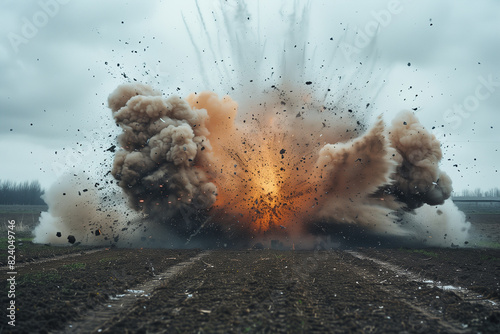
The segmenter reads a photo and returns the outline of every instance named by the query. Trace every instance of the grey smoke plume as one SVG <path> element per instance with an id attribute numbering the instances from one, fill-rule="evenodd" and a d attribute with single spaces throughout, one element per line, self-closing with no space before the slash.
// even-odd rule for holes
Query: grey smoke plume
<path id="1" fill-rule="evenodd" d="M 395 218 L 391 212 L 403 205 L 397 204 L 391 196 L 374 196 L 380 189 L 392 183 L 390 176 L 394 174 L 396 164 L 392 158 L 394 150 L 389 144 L 386 134 L 384 122 L 379 118 L 377 122 L 365 135 L 345 143 L 331 144 L 325 145 L 319 153 L 318 166 L 322 169 L 321 177 L 327 198 L 321 209 L 320 216 L 333 218 L 337 221 L 353 224 L 362 224 L 379 232 L 386 231 L 398 234 L 397 227 L 393 222 Z"/>

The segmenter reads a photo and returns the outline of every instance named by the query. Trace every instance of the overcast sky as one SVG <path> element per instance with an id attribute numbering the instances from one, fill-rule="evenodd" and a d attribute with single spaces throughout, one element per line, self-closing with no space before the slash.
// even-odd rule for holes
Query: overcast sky
<path id="1" fill-rule="evenodd" d="M 30 1 L 2 0 L 0 7 L 0 180 L 39 180 L 45 188 L 74 165 L 81 168 L 112 160 L 112 154 L 104 151 L 112 144 L 117 133 L 106 105 L 107 96 L 118 84 L 134 80 L 150 83 L 167 94 L 175 93 L 185 97 L 190 92 L 215 87 L 204 87 L 196 70 L 199 59 L 188 35 L 183 16 L 195 40 L 203 38 L 203 24 L 199 19 L 196 3 L 190 0 L 168 1 L 102 1 L 50 0 Z M 500 2 L 495 0 L 348 1 L 344 0 L 321 1 L 313 0 L 311 4 L 309 46 L 324 50 L 331 37 L 336 46 L 343 42 L 344 67 L 357 66 L 350 58 L 350 53 L 367 51 L 364 36 L 376 35 L 374 63 L 385 74 L 380 78 L 383 87 L 375 102 L 377 111 L 389 121 L 399 110 L 417 108 L 416 114 L 424 125 L 441 139 L 444 155 L 442 167 L 453 179 L 455 190 L 500 187 L 500 114 L 498 108 L 500 104 Z M 287 20 L 278 1 L 252 1 L 249 18 L 234 17 L 234 21 L 247 19 L 259 21 L 260 33 L 268 44 L 279 43 L 282 30 L 270 31 L 276 26 L 286 27 Z M 204 15 L 208 29 L 215 29 L 212 12 L 224 11 L 234 4 L 201 0 L 200 10 Z M 346 38 L 351 32 L 357 33 L 356 38 Z"/>

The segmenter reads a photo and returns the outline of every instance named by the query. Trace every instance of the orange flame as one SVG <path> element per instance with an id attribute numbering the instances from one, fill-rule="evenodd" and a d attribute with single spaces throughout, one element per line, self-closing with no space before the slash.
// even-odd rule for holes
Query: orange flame
<path id="1" fill-rule="evenodd" d="M 301 165 L 305 157 L 294 155 L 295 149 L 284 139 L 279 127 L 271 117 L 266 117 L 263 112 L 253 114 L 251 121 L 259 125 L 250 127 L 246 122 L 234 123 L 238 104 L 226 96 L 220 101 L 214 93 L 204 92 L 200 94 L 192 94 L 187 99 L 192 108 L 206 109 L 209 117 L 206 126 L 210 133 L 208 137 L 212 146 L 201 164 L 218 188 L 217 200 L 213 208 L 222 213 L 221 217 L 230 217 L 230 224 L 235 224 L 240 229 L 249 230 L 255 233 L 263 233 L 268 231 L 293 230 L 308 214 L 308 207 L 314 205 L 315 195 L 311 193 L 311 187 L 307 179 L 311 177 L 311 171 L 303 170 Z"/>

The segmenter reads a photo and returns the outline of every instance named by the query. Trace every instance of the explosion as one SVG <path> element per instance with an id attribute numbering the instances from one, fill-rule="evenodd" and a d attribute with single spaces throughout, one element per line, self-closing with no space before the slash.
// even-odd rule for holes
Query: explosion
<path id="1" fill-rule="evenodd" d="M 196 55 L 203 88 L 231 94 L 221 97 L 209 90 L 184 96 L 165 95 L 146 84 L 130 83 L 120 85 L 107 99 L 115 122 L 121 128 L 111 173 L 119 188 L 114 187 L 113 180 L 106 180 L 109 194 L 97 189 L 86 193 L 84 203 L 78 207 L 78 216 L 72 215 L 72 208 L 83 200 L 77 189 L 91 187 L 90 177 L 80 172 L 67 176 L 45 194 L 50 211 L 43 214 L 36 235 L 36 242 L 64 243 L 67 235 L 78 242 L 102 244 L 134 245 L 139 241 L 156 239 L 156 247 L 204 246 L 201 240 L 213 238 L 219 246 L 229 241 L 239 246 L 276 240 L 288 245 L 312 246 L 318 234 L 325 238 L 345 239 L 345 231 L 352 230 L 361 235 L 395 236 L 404 240 L 441 246 L 463 245 L 470 225 L 449 199 L 452 190 L 451 179 L 438 167 L 443 155 L 439 141 L 421 125 L 414 112 L 402 111 L 387 125 L 381 115 L 368 127 L 378 80 L 373 74 L 372 44 L 365 49 L 368 68 L 338 65 L 333 52 L 319 59 L 321 53 L 308 47 L 309 7 L 292 9 L 291 15 L 281 14 L 289 24 L 281 27 L 270 20 L 271 28 L 262 28 L 260 20 L 252 20 L 246 2 L 238 2 L 231 8 L 221 5 L 220 11 L 213 12 L 217 39 L 209 30 L 209 21 L 197 3 L 201 35 L 184 19 Z M 275 33 L 280 43 L 265 45 L 256 31 Z M 128 209 L 123 206 L 122 193 L 128 200 Z M 208 54 L 212 55 L 213 61 L 201 61 Z M 230 11 L 239 19 L 234 23 Z M 63 208 L 59 202 L 69 203 Z"/>
<path id="2" fill-rule="evenodd" d="M 267 234 L 275 238 L 285 237 L 297 240 L 303 236 L 311 225 L 321 220 L 328 222 L 361 225 L 374 232 L 402 235 L 409 233 L 398 221 L 395 211 L 415 209 L 425 204 L 441 205 L 451 194 L 451 180 L 438 166 L 442 154 L 439 143 L 419 122 L 412 112 L 401 112 L 388 129 L 380 117 L 372 127 L 360 135 L 363 126 L 355 116 L 345 117 L 315 103 L 305 102 L 281 91 L 276 95 L 271 94 L 253 113 L 238 115 L 238 104 L 228 96 L 221 98 L 211 92 L 189 95 L 185 100 L 175 96 L 166 98 L 148 86 L 140 84 L 125 84 L 117 88 L 109 97 L 109 104 L 114 118 L 124 131 L 118 138 L 121 150 L 116 153 L 112 174 L 127 195 L 132 208 L 162 220 L 171 226 L 179 211 L 192 215 L 203 211 L 205 215 L 214 217 L 212 225 L 217 225 L 224 233 L 254 237 Z M 182 233 L 186 226 L 175 223 L 177 231 Z"/>

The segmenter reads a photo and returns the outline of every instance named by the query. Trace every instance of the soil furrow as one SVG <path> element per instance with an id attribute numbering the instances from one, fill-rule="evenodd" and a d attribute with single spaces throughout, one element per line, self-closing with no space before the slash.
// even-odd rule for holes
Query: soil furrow
<path id="1" fill-rule="evenodd" d="M 374 262 L 354 252 L 349 252 L 351 256 L 358 255 L 353 262 L 353 270 L 364 275 L 366 279 L 379 285 L 380 289 L 395 297 L 401 297 L 400 302 L 405 304 L 421 313 L 425 317 L 437 324 L 447 332 L 466 332 L 497 333 L 500 329 L 498 318 L 500 314 L 497 307 L 492 307 L 492 304 L 477 303 L 477 299 L 472 303 L 452 291 L 439 288 L 418 279 L 418 275 L 412 276 L 409 272 L 395 266 L 380 265 L 379 261 Z M 428 322 L 424 328 L 435 331 L 436 327 Z"/>
<path id="2" fill-rule="evenodd" d="M 109 297 L 120 294 L 154 277 L 156 273 L 165 271 L 169 267 L 186 260 L 196 255 L 199 250 L 135 249 L 116 249 L 112 248 L 102 252 L 87 253 L 78 257 L 70 257 L 42 263 L 35 263 L 17 269 L 16 282 L 16 327 L 12 329 L 20 333 L 28 333 L 59 330 L 65 327 L 66 323 L 80 317 L 96 307 L 109 301 Z M 9 297 L 5 294 L 0 296 L 0 303 L 7 305 Z"/>
<path id="3" fill-rule="evenodd" d="M 57 261 L 69 258 L 90 254 L 107 250 L 110 248 L 98 248 L 96 249 L 84 250 L 80 250 L 73 253 L 55 256 L 36 259 L 34 259 L 30 261 L 26 261 L 19 263 L 16 264 L 16 268 L 22 268 L 30 265 L 34 265 L 53 261 Z M 8 266 L 0 266 L 0 271 L 4 270 L 7 271 Z"/>
<path id="4" fill-rule="evenodd" d="M 165 271 L 155 276 L 151 279 L 131 289 L 126 290 L 126 293 L 111 297 L 111 300 L 93 309 L 82 317 L 83 318 L 66 326 L 66 328 L 62 333 L 73 333 L 78 332 L 82 333 L 93 332 L 106 332 L 108 327 L 114 322 L 127 317 L 129 313 L 133 310 L 134 304 L 136 308 L 138 303 L 142 303 L 142 299 L 146 299 L 150 297 L 154 290 L 162 285 L 168 284 L 168 281 L 177 275 L 183 270 L 187 269 L 197 261 L 208 255 L 210 251 L 205 251 L 185 261 L 175 265 L 169 268 Z"/>
<path id="5" fill-rule="evenodd" d="M 391 271 L 379 276 L 379 267 L 368 261 L 362 261 L 340 251 L 322 252 L 283 252 L 266 250 L 244 252 L 216 251 L 202 262 L 194 264 L 190 270 L 179 275 L 168 284 L 156 290 L 151 298 L 145 301 L 137 301 L 133 311 L 121 318 L 107 329 L 112 333 L 126 330 L 144 332 L 181 332 L 218 333 L 260 332 L 268 333 L 287 332 L 341 332 L 350 331 L 373 332 L 435 332 L 468 333 L 472 327 L 483 327 L 484 323 L 477 323 L 472 311 L 464 315 L 465 323 L 460 322 L 455 313 L 443 309 L 441 304 L 435 304 L 436 295 L 448 304 L 466 303 L 459 299 L 454 299 L 445 292 L 434 290 L 422 284 L 404 282 Z"/>
<path id="6" fill-rule="evenodd" d="M 416 249 L 407 249 L 403 248 L 395 249 L 386 249 L 364 248 L 356 250 L 360 254 L 395 265 L 404 270 L 410 271 L 429 280 L 451 286 L 462 287 L 475 292 L 475 295 L 480 295 L 484 299 L 489 299 L 496 303 L 500 302 L 500 249 L 438 249 L 434 248 Z"/>
<path id="7" fill-rule="evenodd" d="M 19 332 L 37 332 L 60 330 L 68 332 L 237 333 L 333 333 L 357 332 L 378 333 L 496 333 L 500 332 L 500 312 L 497 307 L 469 301 L 451 291 L 440 289 L 418 279 L 415 269 L 421 269 L 420 278 L 452 261 L 442 256 L 449 250 L 435 251 L 441 262 L 427 259 L 433 254 L 408 253 L 407 259 L 399 255 L 394 261 L 406 261 L 407 270 L 370 256 L 368 249 L 362 249 L 352 252 L 341 251 L 219 250 L 203 253 L 197 250 L 139 249 L 110 249 L 103 252 L 96 252 L 18 268 L 16 298 Z M 474 278 L 482 282 L 495 282 L 497 269 L 491 265 L 488 271 L 482 271 Z M 496 262 L 495 253 L 490 251 L 482 261 Z M 375 250 L 382 253 L 395 250 Z M 457 249 L 449 254 L 461 254 Z"/>
<path id="8" fill-rule="evenodd" d="M 422 323 L 428 323 L 434 320 L 445 331 L 451 333 L 465 333 L 467 332 L 463 325 L 456 321 L 442 319 L 440 314 L 434 309 L 430 307 L 425 303 L 417 303 L 415 299 L 411 299 L 411 296 L 396 287 L 394 284 L 388 285 L 379 284 L 378 287 L 383 291 L 387 292 L 393 299 L 397 299 L 401 302 L 408 306 L 416 312 L 426 318 Z M 420 283 L 424 281 L 417 279 L 417 275 L 413 275 L 409 272 L 405 272 L 394 266 L 388 266 L 378 261 L 373 261 L 373 259 L 367 258 L 355 252 L 349 251 L 347 253 L 359 259 L 372 261 L 379 265 L 392 271 L 396 275 L 401 275 L 407 277 L 413 281 Z M 356 271 L 366 279 L 373 281 L 377 281 L 378 277 L 356 266 L 352 266 L 353 270 Z"/>
<path id="9" fill-rule="evenodd" d="M 390 270 L 399 275 L 406 277 L 410 280 L 421 283 L 423 283 L 431 287 L 435 287 L 444 291 L 450 291 L 454 293 L 464 300 L 470 303 L 476 303 L 491 309 L 494 310 L 500 310 L 498 303 L 478 295 L 476 292 L 471 291 L 465 287 L 444 285 L 440 282 L 434 282 L 434 281 L 416 274 L 410 271 L 390 263 L 377 259 L 369 257 L 353 251 L 349 251 L 347 252 L 358 259 L 371 261 L 382 267 Z"/>

